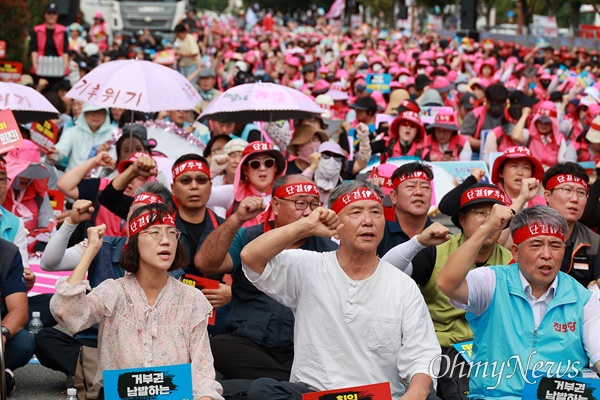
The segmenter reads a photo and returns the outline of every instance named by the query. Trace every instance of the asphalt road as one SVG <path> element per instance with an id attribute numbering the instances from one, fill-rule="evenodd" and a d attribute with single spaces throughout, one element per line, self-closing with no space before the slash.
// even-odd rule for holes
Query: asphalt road
<path id="1" fill-rule="evenodd" d="M 57 372 L 37 364 L 29 364 L 15 371 L 16 389 L 9 399 L 14 400 L 65 400 L 66 396 L 66 377 L 63 373 Z"/>

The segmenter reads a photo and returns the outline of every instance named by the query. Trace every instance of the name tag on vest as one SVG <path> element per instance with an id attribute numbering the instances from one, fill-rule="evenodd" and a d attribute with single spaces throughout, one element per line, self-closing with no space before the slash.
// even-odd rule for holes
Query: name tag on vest
<path id="1" fill-rule="evenodd" d="M 586 270 L 586 271 L 590 269 L 588 257 L 579 257 L 575 256 L 573 262 L 573 268 L 577 270 Z"/>

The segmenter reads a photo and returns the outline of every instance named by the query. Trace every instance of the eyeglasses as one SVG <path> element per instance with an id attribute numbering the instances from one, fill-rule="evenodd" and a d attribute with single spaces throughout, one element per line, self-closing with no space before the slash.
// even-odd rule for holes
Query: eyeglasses
<path id="1" fill-rule="evenodd" d="M 589 195 L 587 191 L 582 189 L 580 189 L 576 190 L 571 187 L 556 187 L 558 188 L 554 188 L 550 191 L 559 190 L 560 190 L 564 196 L 569 197 L 571 197 L 575 191 L 578 198 L 587 198 Z"/>
<path id="2" fill-rule="evenodd" d="M 311 210 L 315 210 L 318 207 L 323 205 L 323 203 L 321 202 L 308 202 L 304 200 L 294 200 L 282 198 L 277 198 L 280 200 L 284 201 L 293 202 L 295 205 L 296 210 L 306 210 L 309 205 Z"/>
<path id="3" fill-rule="evenodd" d="M 249 160 L 248 165 L 251 169 L 256 170 L 260 169 L 263 166 L 268 169 L 274 167 L 277 161 L 273 158 L 262 159 L 264 160 L 257 159 Z"/>
<path id="4" fill-rule="evenodd" d="M 491 212 L 484 209 L 472 209 L 471 211 L 475 217 L 477 219 L 481 221 L 486 220 L 488 219 Z"/>
<path id="5" fill-rule="evenodd" d="M 342 161 L 344 157 L 341 155 L 334 154 L 328 153 L 322 153 L 321 156 L 324 159 L 328 159 L 332 157 L 337 161 Z"/>
<path id="6" fill-rule="evenodd" d="M 140 232 L 140 234 L 147 234 L 151 236 L 153 240 L 157 241 L 162 240 L 165 234 L 165 230 L 157 229 L 153 229 L 149 230 Z M 178 230 L 174 228 L 170 228 L 166 230 L 167 236 L 169 240 L 177 240 L 179 239 L 181 235 L 181 231 Z"/>
<path id="7" fill-rule="evenodd" d="M 185 186 L 190 185 L 194 180 L 197 184 L 202 185 L 206 184 L 211 180 L 205 175 L 198 175 L 194 177 L 190 176 L 184 176 L 176 181 Z"/>

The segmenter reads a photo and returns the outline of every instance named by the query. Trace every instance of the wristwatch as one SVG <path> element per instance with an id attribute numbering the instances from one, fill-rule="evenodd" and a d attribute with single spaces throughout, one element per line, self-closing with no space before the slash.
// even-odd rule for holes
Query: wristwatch
<path id="1" fill-rule="evenodd" d="M 11 333 L 9 329 L 5 326 L 2 326 L 1 329 L 2 335 L 6 337 L 6 338 L 8 341 L 11 337 Z"/>

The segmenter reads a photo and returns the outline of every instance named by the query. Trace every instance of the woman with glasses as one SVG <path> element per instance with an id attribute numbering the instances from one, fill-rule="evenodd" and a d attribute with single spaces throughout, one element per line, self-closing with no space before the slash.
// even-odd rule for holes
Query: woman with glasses
<path id="1" fill-rule="evenodd" d="M 88 228 L 88 243 L 81 260 L 68 278 L 63 277 L 56 284 L 57 291 L 51 302 L 51 310 L 60 325 L 74 333 L 99 323 L 99 364 L 94 383 L 95 388 L 103 388 L 102 371 L 107 370 L 161 366 L 191 363 L 194 399 L 207 400 L 221 400 L 222 387 L 215 380 L 212 355 L 209 345 L 207 329 L 207 317 L 212 308 L 202 292 L 169 276 L 168 272 L 179 268 L 186 264 L 186 253 L 178 239 L 181 233 L 175 226 L 175 217 L 165 205 L 157 203 L 140 207 L 133 212 L 129 224 L 129 240 L 120 257 L 120 266 L 130 274 L 118 279 L 108 279 L 86 294 L 86 290 L 90 290 L 89 282 L 84 279 L 92 260 L 100 249 L 105 230 L 105 225 Z M 100 389 L 99 400 L 104 398 L 104 390 Z"/>
<path id="2" fill-rule="evenodd" d="M 261 197 L 265 206 L 269 204 L 271 200 L 272 185 L 276 179 L 284 175 L 286 171 L 287 163 L 283 155 L 268 142 L 252 142 L 243 150 L 241 160 L 237 167 L 233 185 L 225 185 L 213 188 L 207 206 L 212 209 L 219 207 L 227 209 L 227 218 L 234 213 L 242 200 L 247 197 Z M 265 221 L 266 213 L 264 212 L 242 225 L 246 227 L 257 225 Z"/>

